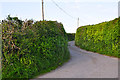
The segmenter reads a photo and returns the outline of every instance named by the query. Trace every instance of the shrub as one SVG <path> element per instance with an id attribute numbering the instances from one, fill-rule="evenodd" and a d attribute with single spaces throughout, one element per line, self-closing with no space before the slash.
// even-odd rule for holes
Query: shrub
<path id="1" fill-rule="evenodd" d="M 113 20 L 108 22 L 104 22 L 99 24 L 93 25 L 83 26 L 78 28 L 76 33 L 75 40 L 75 44 L 81 48 L 92 51 L 107 55 L 111 56 L 120 57 L 120 29 L 119 25 L 120 21 L 119 23 L 120 18 L 117 18 Z"/>
<path id="2" fill-rule="evenodd" d="M 67 33 L 68 39 L 70 41 L 74 41 L 75 39 L 75 33 Z"/>
<path id="3" fill-rule="evenodd" d="M 3 20 L 2 23 L 2 78 L 32 78 L 36 76 L 52 70 L 63 64 L 64 62 L 68 60 L 70 55 L 67 47 L 67 36 L 62 24 L 55 21 L 38 21 L 34 22 L 33 20 L 29 20 L 23 21 L 15 17 L 12 17 L 8 16 L 7 20 Z"/>

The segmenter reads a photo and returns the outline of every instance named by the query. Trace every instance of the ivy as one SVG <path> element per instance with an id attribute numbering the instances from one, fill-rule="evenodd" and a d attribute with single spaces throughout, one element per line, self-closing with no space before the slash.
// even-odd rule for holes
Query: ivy
<path id="1" fill-rule="evenodd" d="M 68 45 L 67 42 L 68 41 L 66 32 L 65 31 L 62 24 L 55 21 L 37 21 L 35 22 L 31 20 L 25 21 L 20 20 L 16 17 L 12 17 L 8 16 L 9 17 L 5 20 L 3 20 L 1 26 L 2 24 L 2 57 L 3 55 L 2 64 L 2 78 L 32 78 L 36 76 L 50 71 L 54 69 L 68 60 L 70 56 L 69 53 L 67 46 Z"/>
<path id="2" fill-rule="evenodd" d="M 120 22 L 120 18 L 117 18 L 113 20 L 112 21 L 100 23 L 95 25 L 91 25 L 83 26 L 78 28 L 75 36 L 75 44 L 81 48 L 96 52 L 107 55 L 112 56 L 119 57 L 120 59 L 120 55 L 117 54 L 120 54 L 120 32 L 119 34 L 120 30 L 119 24 Z"/>

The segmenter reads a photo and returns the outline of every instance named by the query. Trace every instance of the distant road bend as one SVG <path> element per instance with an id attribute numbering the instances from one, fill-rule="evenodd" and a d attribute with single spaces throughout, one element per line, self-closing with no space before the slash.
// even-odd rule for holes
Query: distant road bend
<path id="1" fill-rule="evenodd" d="M 38 76 L 38 78 L 118 78 L 118 59 L 116 58 L 110 57 L 95 53 L 83 50 L 79 48 L 74 45 L 74 41 L 70 41 L 72 42 L 69 42 L 69 46 L 68 47 L 70 51 L 71 57 L 71 59 L 61 67 L 57 68 L 57 69 L 50 72 L 44 75 Z"/>

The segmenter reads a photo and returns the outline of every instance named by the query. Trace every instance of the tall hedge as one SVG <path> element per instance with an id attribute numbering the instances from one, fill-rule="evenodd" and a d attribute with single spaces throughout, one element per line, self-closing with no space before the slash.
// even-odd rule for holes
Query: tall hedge
<path id="1" fill-rule="evenodd" d="M 75 39 L 75 33 L 67 33 L 68 39 L 70 41 L 76 40 Z"/>
<path id="2" fill-rule="evenodd" d="M 91 51 L 101 53 L 99 54 L 104 54 L 106 55 L 118 57 L 120 58 L 120 26 L 119 28 L 120 22 L 120 18 L 117 18 L 113 20 L 112 21 L 100 23 L 101 24 L 91 25 L 83 26 L 78 28 L 76 33 L 75 40 L 75 44 L 81 48 Z"/>
<path id="3" fill-rule="evenodd" d="M 56 68 L 61 65 L 69 59 L 69 53 L 67 45 L 68 39 L 67 41 L 67 36 L 62 24 L 55 21 L 38 21 L 34 22 L 33 20 L 28 20 L 24 21 L 20 20 L 16 17 L 12 17 L 8 16 L 9 17 L 5 20 L 2 20 L 2 78 L 32 78 L 40 74 L 42 74 L 46 72 L 48 72 Z"/>

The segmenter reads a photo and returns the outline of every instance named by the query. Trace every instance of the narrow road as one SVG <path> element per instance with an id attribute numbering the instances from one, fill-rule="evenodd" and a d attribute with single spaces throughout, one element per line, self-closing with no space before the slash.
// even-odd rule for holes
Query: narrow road
<path id="1" fill-rule="evenodd" d="M 70 41 L 72 42 L 69 42 L 69 46 L 68 47 L 70 51 L 71 55 L 71 59 L 61 67 L 57 68 L 57 69 L 44 75 L 39 76 L 38 78 L 118 78 L 118 59 L 116 58 L 110 57 L 95 53 L 83 50 L 79 48 L 74 45 L 74 41 Z"/>

